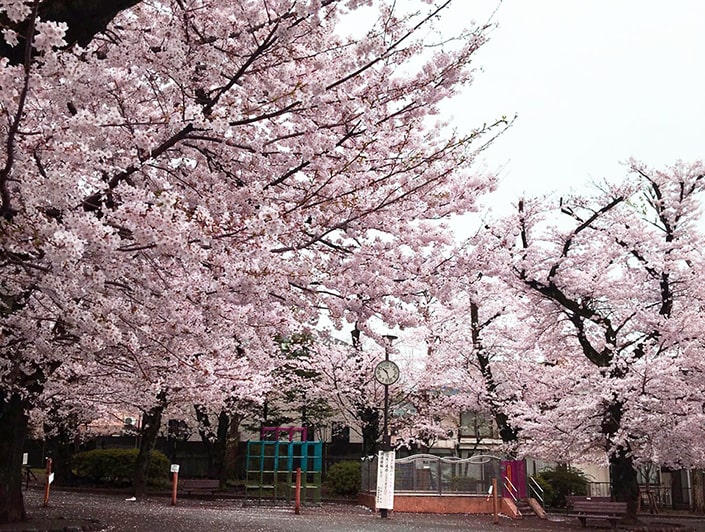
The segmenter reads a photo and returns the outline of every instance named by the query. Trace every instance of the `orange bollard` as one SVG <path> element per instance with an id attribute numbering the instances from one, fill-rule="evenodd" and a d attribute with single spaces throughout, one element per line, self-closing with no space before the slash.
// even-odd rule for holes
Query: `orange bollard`
<path id="1" fill-rule="evenodd" d="M 48 504 L 50 491 L 50 485 L 53 480 L 52 465 L 52 458 L 47 458 L 46 478 L 45 483 L 45 488 L 44 501 L 43 506 L 47 508 Z"/>
<path id="2" fill-rule="evenodd" d="M 170 470 L 172 474 L 172 490 L 171 505 L 174 506 L 176 505 L 177 494 L 178 484 L 178 475 L 180 467 L 178 464 L 171 464 Z"/>
<path id="3" fill-rule="evenodd" d="M 174 472 L 173 474 L 172 485 L 172 494 L 171 505 L 174 506 L 176 505 L 177 494 L 178 480 L 178 472 Z"/>
<path id="4" fill-rule="evenodd" d="M 301 499 L 300 495 L 301 489 L 301 468 L 297 466 L 296 470 L 296 474 L 295 497 L 295 514 L 298 515 L 300 514 L 300 505 Z"/>

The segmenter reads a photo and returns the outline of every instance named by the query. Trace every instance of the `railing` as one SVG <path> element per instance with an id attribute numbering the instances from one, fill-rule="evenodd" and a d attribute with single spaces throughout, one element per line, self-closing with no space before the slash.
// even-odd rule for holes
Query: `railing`
<path id="1" fill-rule="evenodd" d="M 675 490 L 670 486 L 650 484 L 651 485 L 640 485 L 640 504 L 642 511 L 646 511 L 659 510 L 667 508 L 678 509 L 690 509 L 692 506 L 693 495 L 691 487 L 684 486 L 679 490 Z"/>
<path id="2" fill-rule="evenodd" d="M 686 509 L 690 508 L 692 499 L 692 492 L 690 486 L 685 486 L 679 490 L 675 490 L 670 486 L 654 484 L 648 485 L 640 485 L 641 506 L 644 511 L 648 511 L 652 502 L 659 509 L 669 508 L 680 509 Z M 592 497 L 611 497 L 610 482 L 589 482 L 587 486 L 587 496 Z"/>
<path id="3" fill-rule="evenodd" d="M 532 476 L 530 475 L 528 485 L 530 493 L 533 494 L 534 498 L 539 500 L 541 506 L 545 506 L 544 499 L 544 490 L 537 480 Z"/>
<path id="4" fill-rule="evenodd" d="M 439 495 L 448 494 L 487 494 L 494 478 L 500 478 L 500 458 L 487 455 L 474 456 L 469 458 L 447 457 L 442 457 L 426 454 L 419 454 L 395 460 L 395 492 L 414 492 Z M 374 491 L 376 487 L 376 470 L 377 462 L 376 457 L 365 457 L 362 462 L 362 491 Z"/>
<path id="5" fill-rule="evenodd" d="M 517 502 L 517 498 L 518 490 L 507 476 L 505 476 L 503 480 L 504 480 L 504 488 L 508 491 L 514 502 Z"/>
<path id="6" fill-rule="evenodd" d="M 611 493 L 610 482 L 588 482 L 587 487 L 587 496 L 592 497 L 610 497 Z"/>

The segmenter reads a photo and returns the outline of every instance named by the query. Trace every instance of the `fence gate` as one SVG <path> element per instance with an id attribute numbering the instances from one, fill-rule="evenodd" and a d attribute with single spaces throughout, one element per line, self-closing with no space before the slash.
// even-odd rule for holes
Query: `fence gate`
<path id="1" fill-rule="evenodd" d="M 502 480 L 503 487 L 502 492 L 503 497 L 511 498 L 513 501 L 524 499 L 528 497 L 527 488 L 527 482 L 526 463 L 522 460 L 506 460 L 501 461 Z"/>

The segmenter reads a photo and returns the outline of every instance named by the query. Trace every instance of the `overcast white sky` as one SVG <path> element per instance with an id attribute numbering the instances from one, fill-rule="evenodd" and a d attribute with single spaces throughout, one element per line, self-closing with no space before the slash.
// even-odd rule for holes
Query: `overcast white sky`
<path id="1" fill-rule="evenodd" d="M 620 177 L 626 173 L 620 163 L 633 156 L 659 168 L 680 159 L 691 160 L 705 158 L 705 2 L 698 0 L 508 0 L 457 0 L 453 19 L 485 21 L 498 6 L 494 19 L 500 26 L 491 33 L 491 41 L 478 52 L 476 65 L 482 69 L 472 86 L 454 105 L 453 115 L 460 124 L 472 127 L 502 115 L 519 115 L 514 126 L 483 156 L 489 168 L 503 167 L 500 199 L 508 201 L 523 193 L 565 192 L 604 177 Z"/>

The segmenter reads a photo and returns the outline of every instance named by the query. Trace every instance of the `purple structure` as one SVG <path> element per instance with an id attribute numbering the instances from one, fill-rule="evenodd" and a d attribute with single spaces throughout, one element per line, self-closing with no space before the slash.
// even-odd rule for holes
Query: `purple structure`
<path id="1" fill-rule="evenodd" d="M 523 460 L 501 461 L 502 485 L 502 496 L 516 500 L 526 499 L 528 497 L 527 482 L 526 464 Z"/>
<path id="2" fill-rule="evenodd" d="M 299 437 L 299 441 L 307 441 L 307 427 L 261 427 L 260 436 L 260 441 L 278 441 L 282 440 L 282 435 L 285 435 L 284 441 L 290 441 L 288 442 L 296 441 L 295 438 L 298 433 Z"/>

